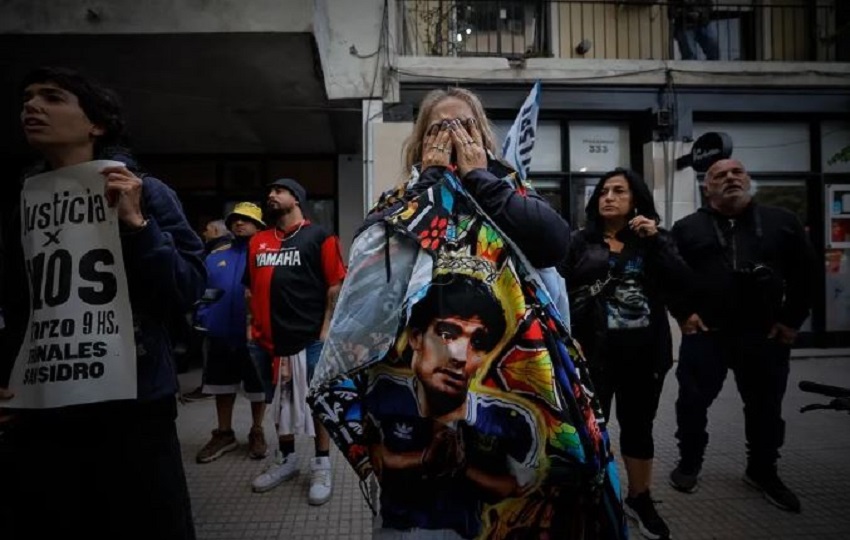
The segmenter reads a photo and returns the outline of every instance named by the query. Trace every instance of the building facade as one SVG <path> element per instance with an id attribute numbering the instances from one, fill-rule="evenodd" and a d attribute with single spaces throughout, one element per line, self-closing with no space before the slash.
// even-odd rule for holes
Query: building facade
<path id="1" fill-rule="evenodd" d="M 400 54 L 389 72 L 399 86 L 398 104 L 385 104 L 386 122 L 396 120 L 409 126 L 422 95 L 435 86 L 461 85 L 479 92 L 499 133 L 505 133 L 535 80 L 542 83 L 540 119 L 531 165 L 531 181 L 574 226 L 582 226 L 586 198 L 601 174 L 618 166 L 634 168 L 648 179 L 667 227 L 702 204 L 698 173 L 689 168 L 677 170 L 676 159 L 690 152 L 691 143 L 705 132 L 726 132 L 734 142 L 733 156 L 742 160 L 752 174 L 757 201 L 786 207 L 801 217 L 824 264 L 813 314 L 805 327 L 804 346 L 850 346 L 850 196 L 844 209 L 844 194 L 850 194 L 850 163 L 833 159 L 850 141 L 850 4 L 832 0 L 713 0 L 699 30 L 715 38 L 716 49 L 710 61 L 697 42 L 696 59 L 683 60 L 678 34 L 696 27 L 677 20 L 677 2 L 644 0 L 460 1 L 401 0 L 397 15 Z M 390 160 L 399 151 L 379 151 Z"/>
<path id="2" fill-rule="evenodd" d="M 505 133 L 535 80 L 542 83 L 540 120 L 531 166 L 531 182 L 575 226 L 581 226 L 587 192 L 604 172 L 621 165 L 642 172 L 652 186 L 666 226 L 700 206 L 699 173 L 674 165 L 702 133 L 722 130 L 734 140 L 733 156 L 745 162 L 755 181 L 757 200 L 787 207 L 800 216 L 824 262 L 814 314 L 807 324 L 804 345 L 850 347 L 850 217 L 850 163 L 831 159 L 850 143 L 850 6 L 845 0 L 712 0 L 704 14 L 693 18 L 678 11 L 676 0 L 231 0 L 139 3 L 119 0 L 100 5 L 44 0 L 11 0 L 0 5 L 0 54 L 3 103 L 19 103 L 17 82 L 28 69 L 41 64 L 65 64 L 89 72 L 120 92 L 127 107 L 136 151 L 145 167 L 174 185 L 194 221 L 222 215 L 237 200 L 262 198 L 263 184 L 274 177 L 293 176 L 309 187 L 313 217 L 338 231 L 346 247 L 365 211 L 381 191 L 402 181 L 401 150 L 423 96 L 433 88 L 460 85 L 479 92 L 499 134 Z M 0 148 L 7 177 L 17 175 L 29 159 L 19 134 L 13 144 Z M 17 108 L 7 107 L 3 113 L 13 126 Z"/>

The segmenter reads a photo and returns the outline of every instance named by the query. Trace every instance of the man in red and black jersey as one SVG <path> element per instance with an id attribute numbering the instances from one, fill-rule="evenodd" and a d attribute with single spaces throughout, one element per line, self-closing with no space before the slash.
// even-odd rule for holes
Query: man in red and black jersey
<path id="1" fill-rule="evenodd" d="M 266 380 L 266 399 L 271 404 L 277 382 L 272 375 L 273 357 L 289 357 L 289 362 L 298 362 L 301 355 L 306 356 L 307 384 L 318 362 L 346 269 L 341 257 L 338 237 L 305 218 L 303 208 L 307 198 L 305 189 L 294 179 L 277 179 L 268 186 L 267 209 L 276 226 L 253 236 L 249 245 L 246 278 L 250 296 L 249 350 Z M 268 491 L 298 473 L 298 460 L 295 453 L 294 436 L 285 426 L 285 417 L 278 422 L 279 448 L 267 470 L 253 481 L 253 490 L 259 492 Z M 308 501 L 314 505 L 325 504 L 331 497 L 331 481 L 328 433 L 319 421 L 314 421 L 316 457 L 311 462 L 311 485 Z M 305 403 L 286 403 L 294 410 L 310 411 Z M 306 392 L 293 391 L 290 395 L 306 396 Z"/>

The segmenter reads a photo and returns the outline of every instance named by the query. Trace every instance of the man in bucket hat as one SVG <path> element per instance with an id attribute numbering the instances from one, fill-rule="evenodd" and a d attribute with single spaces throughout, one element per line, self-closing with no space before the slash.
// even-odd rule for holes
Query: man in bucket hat
<path id="1" fill-rule="evenodd" d="M 248 452 L 251 459 L 263 459 L 267 454 L 267 446 L 262 425 L 265 409 L 265 394 L 261 377 L 249 355 L 244 324 L 247 308 L 242 280 L 246 270 L 248 242 L 259 230 L 265 229 L 261 208 L 253 203 L 240 201 L 226 217 L 225 222 L 233 237 L 232 241 L 217 248 L 208 255 L 205 262 L 208 274 L 208 290 L 220 290 L 224 294 L 215 301 L 201 306 L 197 314 L 197 326 L 205 330 L 203 392 L 215 396 L 218 427 L 213 430 L 211 440 L 196 454 L 197 463 L 208 463 L 237 448 L 238 444 L 232 426 L 233 410 L 237 391 L 241 382 L 242 390 L 251 403 L 252 423 L 248 438 Z"/>
<path id="2" fill-rule="evenodd" d="M 295 180 L 283 177 L 268 184 L 267 211 L 275 226 L 256 235 L 250 242 L 247 281 L 250 291 L 250 354 L 265 377 L 268 404 L 277 397 L 281 406 L 275 410 L 280 446 L 265 471 L 253 480 L 252 487 L 255 492 L 266 492 L 299 473 L 298 457 L 295 453 L 294 436 L 300 434 L 315 435 L 315 458 L 311 460 L 311 481 L 308 503 L 319 506 L 329 500 L 332 492 L 329 435 L 320 422 L 314 421 L 306 400 L 307 387 L 318 362 L 346 269 L 340 254 L 339 239 L 320 225 L 305 219 L 306 190 Z M 275 371 L 273 365 L 289 366 Z"/>

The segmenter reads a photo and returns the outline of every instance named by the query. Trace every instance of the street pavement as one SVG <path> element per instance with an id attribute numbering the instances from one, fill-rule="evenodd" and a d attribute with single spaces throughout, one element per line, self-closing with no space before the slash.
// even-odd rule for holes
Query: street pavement
<path id="1" fill-rule="evenodd" d="M 668 373 L 655 427 L 656 460 L 653 495 L 676 540 L 801 539 L 850 540 L 850 415 L 833 411 L 798 412 L 800 407 L 811 402 L 828 402 L 828 398 L 802 392 L 796 387 L 800 379 L 850 387 L 850 357 L 794 359 L 784 406 L 786 440 L 780 465 L 780 476 L 801 499 L 803 512 L 797 516 L 777 509 L 741 481 L 745 465 L 744 431 L 742 407 L 731 372 L 722 392 L 710 411 L 709 432 L 711 437 L 698 493 L 684 495 L 670 488 L 666 480 L 677 459 L 674 405 L 677 387 L 673 370 Z M 329 504 L 313 508 L 306 503 L 309 484 L 308 460 L 312 455 L 312 439 L 298 440 L 296 448 L 301 458 L 301 475 L 269 492 L 261 494 L 251 493 L 250 481 L 263 470 L 264 463 L 247 457 L 247 436 L 251 415 L 246 399 L 238 398 L 234 424 L 241 447 L 214 462 L 201 465 L 195 463 L 194 456 L 207 441 L 216 421 L 214 400 L 187 403 L 179 408 L 178 425 L 199 540 L 262 539 L 371 539 L 371 512 L 362 495 L 357 479 L 337 450 L 332 451 L 334 495 Z M 187 392 L 197 385 L 201 372 L 195 370 L 180 376 L 182 388 Z M 266 411 L 266 433 L 271 449 L 275 440 L 270 411 Z M 612 440 L 617 448 L 617 421 L 611 427 Z M 631 538 L 643 538 L 633 525 Z"/>

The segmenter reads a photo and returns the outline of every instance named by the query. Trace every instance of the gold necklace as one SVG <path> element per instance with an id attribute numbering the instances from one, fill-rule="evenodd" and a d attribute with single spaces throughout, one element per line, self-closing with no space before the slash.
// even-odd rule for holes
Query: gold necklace
<path id="1" fill-rule="evenodd" d="M 302 220 L 297 227 L 292 233 L 279 235 L 279 229 L 275 226 L 273 232 L 275 236 L 278 241 L 283 242 L 295 236 L 302 228 L 306 220 Z"/>

